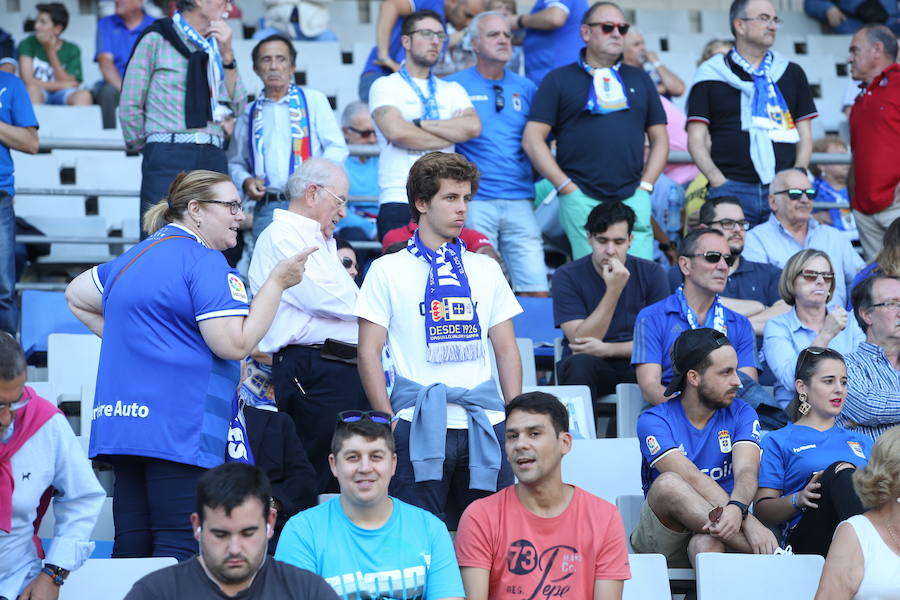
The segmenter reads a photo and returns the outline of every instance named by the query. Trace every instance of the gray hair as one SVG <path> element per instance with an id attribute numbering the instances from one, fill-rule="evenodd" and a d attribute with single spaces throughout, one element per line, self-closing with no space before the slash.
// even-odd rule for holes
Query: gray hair
<path id="1" fill-rule="evenodd" d="M 175 4 L 176 6 L 176 10 L 183 13 L 184 12 L 192 10 L 197 6 L 195 0 L 176 0 Z"/>
<path id="2" fill-rule="evenodd" d="M 882 44 L 884 55 L 892 62 L 896 62 L 898 51 L 898 43 L 897 38 L 891 30 L 884 25 L 878 24 L 867 24 L 860 29 L 865 32 L 868 40 L 870 44 L 874 45 L 879 43 Z"/>
<path id="3" fill-rule="evenodd" d="M 744 18 L 746 15 L 746 10 L 749 0 L 734 0 L 730 6 L 729 11 L 729 25 L 732 36 L 736 36 L 736 31 L 734 25 L 734 21 L 740 18 Z"/>
<path id="4" fill-rule="evenodd" d="M 499 11 L 492 10 L 480 13 L 474 17 L 467 28 L 467 33 L 470 39 L 473 40 L 480 38 L 480 24 L 483 19 L 490 16 L 498 16 L 505 19 L 505 14 Z"/>
<path id="5" fill-rule="evenodd" d="M 327 159 L 321 158 L 312 158 L 303 162 L 298 170 L 289 177 L 286 187 L 287 195 L 290 200 L 302 197 L 305 193 L 307 187 L 313 184 L 321 186 L 332 184 L 336 172 L 341 169 L 340 165 Z"/>
<path id="6" fill-rule="evenodd" d="M 367 103 L 360 100 L 355 100 L 347 105 L 342 112 L 341 123 L 341 127 L 350 127 L 353 118 L 357 113 L 362 112 L 368 113 L 369 109 Z"/>
<path id="7" fill-rule="evenodd" d="M 12 335 L 4 331 L 0 331 L 0 380 L 6 381 L 10 381 L 22 375 L 26 370 L 26 363 L 24 353 L 20 345 Z"/>
<path id="8" fill-rule="evenodd" d="M 770 185 L 770 193 L 775 189 L 783 187 L 783 181 L 787 175 L 792 172 L 796 172 L 804 175 L 807 179 L 807 185 L 810 185 L 811 179 L 806 169 L 799 167 L 792 167 L 776 173 Z"/>

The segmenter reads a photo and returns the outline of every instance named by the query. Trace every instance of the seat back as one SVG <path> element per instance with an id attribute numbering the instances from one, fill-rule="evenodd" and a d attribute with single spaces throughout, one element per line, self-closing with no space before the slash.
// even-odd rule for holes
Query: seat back
<path id="1" fill-rule="evenodd" d="M 90 334 L 89 330 L 70 311 L 63 292 L 35 290 L 27 290 L 22 293 L 21 340 L 21 344 L 27 357 L 34 352 L 47 352 L 49 335 L 57 333 L 82 334 Z"/>
<path id="2" fill-rule="evenodd" d="M 724 553 L 699 553 L 696 559 L 696 568 L 698 600 L 711 600 L 726 597 L 730 600 L 756 600 L 760 598 L 789 598 L 793 600 L 814 600 L 825 558 L 818 555 L 759 555 Z"/>
<path id="3" fill-rule="evenodd" d="M 569 416 L 569 430 L 574 439 L 596 439 L 596 426 L 590 390 L 586 385 L 557 385 L 555 386 L 523 386 L 522 393 L 538 391 L 554 395 L 565 405 Z"/>
<path id="4" fill-rule="evenodd" d="M 59 600 L 83 600 L 89 598 L 93 600 L 122 600 L 138 580 L 150 573 L 177 563 L 176 558 L 166 557 L 145 558 L 88 559 L 81 568 L 71 573 L 65 584 L 60 589 Z"/>
<path id="5" fill-rule="evenodd" d="M 616 387 L 616 401 L 617 437 L 621 438 L 626 437 L 633 437 L 637 435 L 636 426 L 638 418 L 643 410 L 649 407 L 643 396 L 639 386 L 636 384 L 618 384 Z"/>
<path id="6" fill-rule="evenodd" d="M 625 581 L 622 600 L 668 600 L 672 597 L 669 584 L 666 560 L 662 554 L 629 554 L 629 559 L 631 574 L 631 579 Z"/>
<path id="7" fill-rule="evenodd" d="M 630 552 L 633 551 L 630 542 L 630 536 L 632 531 L 637 527 L 644 500 L 643 495 L 637 494 L 621 495 L 616 498 L 616 505 L 622 518 L 626 536 L 627 544 Z"/>
<path id="8" fill-rule="evenodd" d="M 80 396 L 84 385 L 92 385 L 96 383 L 101 344 L 101 339 L 92 333 L 84 334 L 62 334 L 54 333 L 48 337 L 48 379 L 54 386 L 56 392 L 62 394 L 76 394 Z"/>
<path id="9" fill-rule="evenodd" d="M 562 460 L 562 476 L 564 480 L 614 504 L 618 496 L 636 494 L 642 494 L 640 473 L 641 463 L 641 454 L 637 438 L 610 438 L 598 439 L 574 440 L 572 449 Z"/>

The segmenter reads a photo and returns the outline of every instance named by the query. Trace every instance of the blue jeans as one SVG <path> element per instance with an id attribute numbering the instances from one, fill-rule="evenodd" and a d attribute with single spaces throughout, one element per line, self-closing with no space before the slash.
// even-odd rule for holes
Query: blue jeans
<path id="1" fill-rule="evenodd" d="M 469 471 L 468 430 L 447 429 L 446 433 L 445 456 L 443 467 L 443 478 L 439 481 L 416 482 L 409 449 L 410 422 L 399 420 L 394 432 L 397 460 L 397 467 L 389 489 L 391 495 L 403 501 L 427 510 L 442 519 L 450 531 L 456 531 L 459 519 L 467 506 L 476 500 L 490 495 L 495 492 L 469 489 Z M 505 421 L 494 426 L 502 455 L 497 485 L 497 492 L 513 483 L 513 473 L 504 453 Z"/>
<path id="2" fill-rule="evenodd" d="M 738 198 L 743 210 L 745 219 L 749 221 L 751 227 L 767 221 L 770 213 L 770 209 L 768 204 L 769 186 L 758 183 L 748 183 L 731 180 L 727 180 L 720 186 L 709 189 L 708 199 L 726 196 L 732 196 Z"/>
<path id="3" fill-rule="evenodd" d="M 257 202 L 254 209 L 252 231 L 252 235 L 255 241 L 266 227 L 272 222 L 274 210 L 278 208 L 286 210 L 289 205 L 289 201 L 270 201 L 268 202 Z"/>
<path id="4" fill-rule="evenodd" d="M 502 256 L 512 279 L 514 292 L 545 292 L 549 290 L 546 267 L 544 261 L 542 235 L 535 219 L 532 199 L 513 200 L 494 199 L 470 202 L 466 222 L 467 227 L 478 231 L 488 237 Z"/>
<path id="5" fill-rule="evenodd" d="M 15 218 L 13 206 L 13 197 L 8 192 L 0 191 L 0 330 L 6 331 L 13 335 L 16 335 L 18 318 L 15 300 Z"/>

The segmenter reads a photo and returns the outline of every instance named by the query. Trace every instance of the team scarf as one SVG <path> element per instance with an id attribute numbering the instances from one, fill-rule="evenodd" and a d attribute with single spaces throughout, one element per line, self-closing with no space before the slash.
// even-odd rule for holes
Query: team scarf
<path id="1" fill-rule="evenodd" d="M 629 104 L 625 89 L 624 83 L 619 73 L 621 62 L 617 63 L 611 68 L 594 68 L 585 62 L 585 54 L 583 50 L 579 55 L 578 64 L 593 79 L 593 84 L 589 88 L 585 109 L 594 114 L 605 114 L 629 109 Z"/>
<path id="2" fill-rule="evenodd" d="M 712 305 L 706 316 L 706 321 L 702 327 L 710 328 L 727 335 L 727 327 L 724 312 L 724 307 L 721 303 L 718 294 L 716 294 Z M 687 303 L 682 284 L 676 289 L 676 297 L 680 303 L 681 313 L 688 322 L 691 329 L 696 329 L 701 327 L 699 320 L 694 312 Z"/>
<path id="3" fill-rule="evenodd" d="M 219 48 L 218 41 L 213 37 L 208 39 L 199 34 L 183 17 L 177 10 L 172 17 L 174 23 L 188 39 L 195 43 L 198 47 L 208 55 L 209 59 L 207 63 L 207 78 L 210 91 L 211 113 L 215 121 L 221 121 L 222 111 L 219 107 L 219 99 L 224 80 L 224 69 Z"/>
<path id="4" fill-rule="evenodd" d="M 254 464 L 254 460 L 247 433 L 243 410 L 244 405 L 243 401 L 239 399 L 238 391 L 235 390 L 232 401 L 232 418 L 230 422 L 224 460 L 227 462 L 240 462 L 248 464 Z"/>
<path id="5" fill-rule="evenodd" d="M 421 241 L 418 229 L 409 240 L 407 249 L 412 255 L 425 261 L 430 267 L 424 295 L 425 321 L 426 359 L 431 363 L 461 362 L 481 358 L 483 354 L 480 323 L 471 296 L 469 281 L 462 262 L 462 256 L 465 251 L 465 243 L 458 239 L 443 244 L 436 250 L 431 250 Z"/>
<path id="6" fill-rule="evenodd" d="M 413 90 L 415 92 L 423 106 L 423 114 L 421 118 L 424 120 L 437 120 L 440 118 L 436 96 L 436 79 L 433 73 L 429 72 L 428 83 L 428 88 L 429 96 L 427 97 L 423 94 L 420 88 L 413 80 L 406 68 L 404 63 L 401 67 L 399 74 Z"/>
<path id="7" fill-rule="evenodd" d="M 300 164 L 311 157 L 311 142 L 309 114 L 304 92 L 297 86 L 291 84 L 287 94 L 289 115 L 291 124 L 291 140 L 289 174 L 293 174 Z M 269 179 L 266 171 L 263 132 L 263 108 L 268 103 L 277 103 L 263 95 L 251 105 L 249 124 L 251 130 L 248 139 L 250 144 L 251 168 L 257 178 L 263 178 L 268 187 Z"/>
<path id="8" fill-rule="evenodd" d="M 773 142 L 792 143 L 799 143 L 799 133 L 796 128 L 792 116 L 785 100 L 777 84 L 770 75 L 774 57 L 772 51 L 768 52 L 758 68 L 754 69 L 750 64 L 736 49 L 732 48 L 730 55 L 731 60 L 745 72 L 752 77 L 754 89 L 750 105 L 751 111 L 752 127 L 768 130 L 769 137 Z"/>

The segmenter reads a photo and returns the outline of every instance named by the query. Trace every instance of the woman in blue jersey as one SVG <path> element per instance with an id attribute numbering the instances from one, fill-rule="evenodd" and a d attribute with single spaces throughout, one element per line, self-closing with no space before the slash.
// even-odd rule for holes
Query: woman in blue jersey
<path id="1" fill-rule="evenodd" d="M 72 312 L 102 339 L 91 431 L 89 456 L 112 465 L 115 473 L 114 505 L 115 539 L 113 557 L 173 556 L 183 561 L 197 553 L 197 544 L 189 525 L 197 480 L 205 470 L 223 462 L 234 393 L 240 373 L 238 361 L 250 353 L 271 325 L 283 290 L 300 282 L 310 248 L 279 263 L 251 303 L 239 275 L 228 265 L 221 251 L 235 246 L 243 215 L 239 193 L 228 176 L 206 170 L 179 174 L 170 187 L 168 197 L 149 209 L 142 224 L 149 237 L 116 259 L 81 273 L 65 291 Z"/>
<path id="2" fill-rule="evenodd" d="M 796 554 L 826 554 L 836 527 L 843 520 L 864 511 L 852 484 L 852 475 L 856 468 L 867 464 L 873 442 L 866 436 L 836 427 L 834 418 L 840 413 L 847 390 L 847 374 L 844 360 L 840 353 L 828 348 L 810 347 L 801 352 L 795 368 L 795 394 L 787 409 L 788 416 L 794 422 L 765 436 L 762 441 L 763 453 L 758 477 L 759 487 L 755 500 L 755 514 L 765 525 L 782 527 L 782 546 L 790 545 Z"/>

